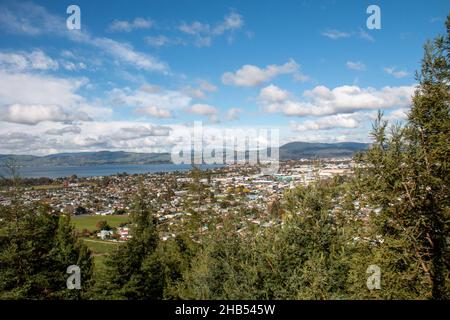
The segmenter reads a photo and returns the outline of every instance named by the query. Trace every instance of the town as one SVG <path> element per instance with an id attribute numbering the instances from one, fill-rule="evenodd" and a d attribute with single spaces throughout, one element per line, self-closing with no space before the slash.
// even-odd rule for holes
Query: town
<path id="1" fill-rule="evenodd" d="M 162 241 L 186 232 L 187 228 L 197 230 L 197 234 L 190 234 L 191 238 L 201 239 L 201 234 L 211 228 L 220 229 L 237 214 L 246 219 L 232 222 L 236 224 L 237 233 L 241 234 L 254 227 L 268 228 L 280 224 L 284 219 L 279 203 L 285 191 L 299 185 L 307 185 L 317 179 L 328 179 L 338 175 L 351 175 L 354 164 L 351 158 L 333 158 L 319 161 L 307 160 L 292 160 L 281 162 L 278 173 L 271 175 L 261 175 L 259 167 L 246 164 L 237 164 L 205 170 L 196 170 L 159 173 L 137 174 L 132 175 L 124 173 L 110 176 L 79 178 L 75 176 L 53 179 L 50 184 L 24 187 L 20 194 L 21 202 L 27 205 L 43 203 L 51 207 L 55 213 L 68 214 L 72 216 L 75 223 L 83 217 L 97 216 L 94 220 L 98 222 L 94 231 L 87 228 L 80 229 L 81 236 L 116 242 L 125 241 L 131 237 L 127 223 L 134 195 L 143 187 L 152 198 Z M 0 204 L 9 205 L 12 187 L 5 188 L 0 195 Z M 111 226 L 106 221 L 115 216 L 120 223 L 116 226 Z"/>

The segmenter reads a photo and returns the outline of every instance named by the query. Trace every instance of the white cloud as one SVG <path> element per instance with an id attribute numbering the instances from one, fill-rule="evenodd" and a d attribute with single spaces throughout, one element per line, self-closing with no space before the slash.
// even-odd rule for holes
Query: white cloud
<path id="1" fill-rule="evenodd" d="M 2 69 L 16 72 L 28 70 L 55 70 L 59 68 L 58 62 L 47 56 L 43 51 L 39 50 L 35 50 L 29 53 L 23 52 L 0 52 L 0 68 Z"/>
<path id="2" fill-rule="evenodd" d="M 0 70 L 0 105 L 18 104 L 43 105 L 57 105 L 70 107 L 84 99 L 75 92 L 83 85 L 86 84 L 87 79 L 68 79 L 49 76 L 39 75 L 24 73 L 10 73 Z"/>
<path id="3" fill-rule="evenodd" d="M 345 128 L 352 129 L 360 127 L 362 121 L 367 119 L 370 117 L 366 114 L 355 113 L 353 114 L 340 114 L 322 117 L 317 119 L 311 120 L 307 120 L 300 123 L 292 122 L 290 127 L 295 131 L 303 131 L 322 130 L 326 130 L 338 128 Z"/>
<path id="4" fill-rule="evenodd" d="M 208 33 L 210 32 L 210 28 L 209 24 L 206 24 L 196 21 L 190 24 L 184 23 L 182 23 L 179 27 L 180 31 L 192 35 L 197 35 L 201 33 Z"/>
<path id="5" fill-rule="evenodd" d="M 243 112 L 243 110 L 239 108 L 232 108 L 227 111 L 226 119 L 229 120 L 235 120 L 239 119 L 239 114 Z"/>
<path id="6" fill-rule="evenodd" d="M 358 71 L 363 71 L 367 68 L 366 67 L 362 62 L 356 61 L 358 62 L 351 61 L 347 61 L 346 65 L 347 67 L 347 68 Z"/>
<path id="7" fill-rule="evenodd" d="M 167 90 L 160 87 L 146 84 L 142 86 L 137 90 L 132 90 L 128 88 L 120 89 L 113 89 L 110 93 L 110 99 L 113 105 L 129 107 L 135 108 L 135 111 L 141 114 L 159 118 L 170 118 L 173 116 L 172 112 L 189 106 L 192 100 L 190 96 L 182 92 L 173 90 Z"/>
<path id="8" fill-rule="evenodd" d="M 216 107 L 206 104 L 195 104 L 186 109 L 186 111 L 192 114 L 200 115 L 205 116 L 212 116 L 217 114 L 218 113 L 218 109 Z"/>
<path id="9" fill-rule="evenodd" d="M 120 150 L 134 152 L 167 152 L 171 146 L 170 138 L 168 134 L 172 130 L 172 126 L 164 126 L 141 122 L 127 121 L 94 121 L 90 122 L 80 122 L 77 126 L 81 129 L 80 131 L 74 127 L 67 127 L 60 123 L 50 122 L 41 122 L 33 126 L 29 126 L 21 124 L 14 124 L 6 122 L 0 122 L 0 154 L 4 153 L 25 154 L 43 155 L 51 153 L 64 152 L 94 151 L 107 150 L 115 151 Z"/>
<path id="10" fill-rule="evenodd" d="M 213 38 L 220 36 L 226 33 L 232 33 L 240 29 L 244 26 L 244 21 L 243 17 L 239 14 L 235 12 L 231 12 L 225 16 L 223 20 L 218 23 L 214 26 L 211 26 L 210 24 L 197 21 L 190 23 L 181 23 L 178 28 L 181 32 L 195 37 L 195 41 L 196 45 L 200 47 L 205 46 L 210 46 L 212 42 Z"/>
<path id="11" fill-rule="evenodd" d="M 288 116 L 307 116 L 312 115 L 316 116 L 329 115 L 340 113 L 350 113 L 360 110 L 383 109 L 403 107 L 408 107 L 411 103 L 411 97 L 415 88 L 414 86 L 384 87 L 380 89 L 370 88 L 361 88 L 357 86 L 350 86 L 346 85 L 330 89 L 324 86 L 317 86 L 311 90 L 307 90 L 303 93 L 304 99 L 299 99 L 272 85 L 261 90 L 259 100 L 266 112 L 280 112 Z M 278 94 L 271 95 L 266 92 L 273 92 Z"/>
<path id="12" fill-rule="evenodd" d="M 131 45 L 115 41 L 111 39 L 105 38 L 92 38 L 89 42 L 98 47 L 103 49 L 114 57 L 118 58 L 120 60 L 128 63 L 135 66 L 136 68 L 145 70 L 150 71 L 157 71 L 163 73 L 168 73 L 169 69 L 168 65 L 154 57 L 134 50 L 134 49 Z"/>
<path id="13" fill-rule="evenodd" d="M 211 122 L 219 122 L 218 115 L 218 108 L 215 107 L 207 104 L 195 104 L 185 109 L 186 112 L 192 114 L 208 117 Z"/>
<path id="14" fill-rule="evenodd" d="M 281 102 L 287 100 L 290 95 L 288 91 L 282 89 L 272 84 L 270 84 L 270 85 L 261 89 L 259 97 L 261 101 L 270 103 L 273 102 Z"/>
<path id="15" fill-rule="evenodd" d="M 408 113 L 410 112 L 410 108 L 401 108 L 399 109 L 393 110 L 388 114 L 383 117 L 385 120 L 392 121 L 406 120 L 408 117 Z"/>
<path id="16" fill-rule="evenodd" d="M 207 93 L 217 92 L 217 87 L 214 85 L 204 80 L 197 80 L 198 86 L 199 87 L 194 87 L 189 85 L 182 88 L 182 91 L 187 95 L 195 99 L 206 99 L 207 97 Z"/>
<path id="17" fill-rule="evenodd" d="M 146 107 L 140 107 L 135 109 L 135 111 L 139 114 L 141 114 L 156 118 L 172 118 L 173 116 L 172 112 L 169 110 L 161 108 L 159 108 L 155 106 L 150 106 Z"/>
<path id="18" fill-rule="evenodd" d="M 243 17 L 239 14 L 235 12 L 232 12 L 225 16 L 223 21 L 216 26 L 213 30 L 213 34 L 218 35 L 220 35 L 227 31 L 236 30 L 241 28 L 244 26 L 244 22 Z"/>
<path id="19" fill-rule="evenodd" d="M 36 124 L 40 122 L 47 121 L 69 122 L 79 120 L 88 120 L 92 118 L 102 118 L 111 114 L 111 109 L 97 105 L 93 105 L 78 93 L 79 89 L 89 83 L 86 78 L 63 78 L 38 74 L 20 73 L 11 73 L 0 70 L 0 109 L 1 113 L 0 118 L 6 121 L 30 124 Z"/>
<path id="20" fill-rule="evenodd" d="M 43 121 L 66 122 L 71 122 L 76 120 L 85 121 L 91 120 L 85 112 L 69 113 L 59 106 L 45 105 L 26 105 L 14 104 L 1 109 L 0 120 L 9 122 L 33 125 Z"/>
<path id="21" fill-rule="evenodd" d="M 82 62 L 75 63 L 70 61 L 62 61 L 61 64 L 64 69 L 69 71 L 73 71 L 84 70 L 86 69 L 86 65 Z"/>
<path id="22" fill-rule="evenodd" d="M 199 80 L 197 81 L 201 90 L 209 92 L 216 92 L 218 87 L 212 84 L 207 81 L 203 80 Z"/>
<path id="23" fill-rule="evenodd" d="M 340 31 L 336 29 L 327 29 L 321 33 L 324 36 L 333 40 L 336 40 L 344 38 L 357 37 L 366 40 L 370 42 L 374 42 L 375 40 L 370 34 L 361 28 L 358 29 L 360 30 L 350 32 Z"/>
<path id="24" fill-rule="evenodd" d="M 370 42 L 374 42 L 375 40 L 369 33 L 362 29 L 360 29 L 358 33 L 358 37 L 362 39 L 366 40 Z"/>
<path id="25" fill-rule="evenodd" d="M 206 97 L 206 95 L 201 89 L 192 87 L 193 86 L 186 86 L 184 87 L 183 87 L 182 91 L 189 96 L 195 99 L 205 99 Z"/>
<path id="26" fill-rule="evenodd" d="M 227 72 L 222 75 L 222 82 L 227 85 L 242 86 L 257 86 L 261 84 L 269 81 L 275 77 L 282 74 L 298 74 L 299 70 L 299 65 L 292 59 L 286 63 L 282 65 L 270 65 L 265 68 L 260 68 L 256 66 L 252 65 L 245 65 L 235 72 Z"/>
<path id="27" fill-rule="evenodd" d="M 351 34 L 346 32 L 341 31 L 334 29 L 328 29 L 324 31 L 321 34 L 324 36 L 334 40 L 342 38 L 347 38 L 351 36 Z"/>
<path id="28" fill-rule="evenodd" d="M 119 139 L 128 140 L 136 139 L 153 136 L 168 136 L 172 128 L 166 126 L 150 125 L 146 125 L 141 124 L 137 125 L 128 127 L 124 127 L 120 129 L 120 135 Z"/>
<path id="29" fill-rule="evenodd" d="M 409 74 L 407 71 L 403 70 L 395 70 L 398 68 L 394 67 L 386 67 L 382 70 L 384 70 L 384 72 L 393 76 L 396 78 L 403 78 L 409 75 Z"/>
<path id="30" fill-rule="evenodd" d="M 152 55 L 140 52 L 136 50 L 129 44 L 106 38 L 96 37 L 92 35 L 84 29 L 80 30 L 67 30 L 65 21 L 62 17 L 51 14 L 44 7 L 28 3 L 14 3 L 10 7 L 0 6 L 0 27 L 9 32 L 31 35 L 54 34 L 68 39 L 77 43 L 81 43 L 87 45 L 100 49 L 105 53 L 110 55 L 119 62 L 124 62 L 143 70 L 160 72 L 164 74 L 168 74 L 170 70 L 169 66 Z M 143 27 L 148 24 L 148 20 L 138 20 L 133 21 L 134 26 Z"/>
<path id="31" fill-rule="evenodd" d="M 61 28 L 65 28 L 64 20 L 56 16 L 49 14 L 47 10 L 44 7 L 36 5 L 30 2 L 16 2 L 7 7 L 6 5 L 0 6 L 0 27 L 8 32 L 18 34 L 25 34 L 31 36 L 39 35 L 45 32 L 60 32 Z"/>
<path id="32" fill-rule="evenodd" d="M 111 23 L 108 28 L 108 31 L 113 32 L 130 32 L 136 29 L 147 29 L 151 28 L 154 24 L 152 20 L 139 17 L 138 17 L 131 21 L 121 20 L 116 20 Z"/>
<path id="33" fill-rule="evenodd" d="M 145 42 L 149 45 L 153 47 L 158 48 L 166 46 L 177 45 L 186 45 L 185 41 L 179 38 L 168 38 L 167 36 L 161 35 L 157 35 L 159 36 L 148 36 L 144 38 Z"/>
<path id="34" fill-rule="evenodd" d="M 57 128 L 50 129 L 46 131 L 45 130 L 45 134 L 50 135 L 56 135 L 58 136 L 66 134 L 77 134 L 81 133 L 81 129 L 79 126 L 73 125 L 72 126 L 68 126 L 57 129 Z"/>

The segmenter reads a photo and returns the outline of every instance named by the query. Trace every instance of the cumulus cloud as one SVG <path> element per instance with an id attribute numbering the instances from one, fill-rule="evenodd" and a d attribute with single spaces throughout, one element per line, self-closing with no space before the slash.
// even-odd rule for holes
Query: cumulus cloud
<path id="1" fill-rule="evenodd" d="M 61 63 L 63 68 L 68 71 L 74 71 L 85 70 L 87 65 L 82 62 L 75 63 L 70 61 L 64 61 Z"/>
<path id="2" fill-rule="evenodd" d="M 189 85 L 182 88 L 182 91 L 189 96 L 195 99 L 203 99 L 207 98 L 207 93 L 217 92 L 217 87 L 214 85 L 204 80 L 197 80 L 197 86 L 193 86 Z"/>
<path id="3" fill-rule="evenodd" d="M 89 121 L 91 120 L 87 114 L 83 112 L 69 113 L 62 108 L 63 107 L 48 105 L 26 105 L 14 104 L 1 109 L 2 111 L 0 116 L 0 120 L 10 122 L 32 125 L 45 121 L 64 122 L 71 122 L 76 120 L 85 121 Z"/>
<path id="4" fill-rule="evenodd" d="M 232 108 L 227 111 L 226 119 L 229 120 L 235 120 L 239 119 L 239 114 L 243 112 L 243 110 L 239 108 Z"/>
<path id="5" fill-rule="evenodd" d="M 139 107 L 135 109 L 136 113 L 156 118 L 173 118 L 173 115 L 171 111 L 166 109 L 155 107 L 157 106 L 149 106 L 147 107 Z"/>
<path id="6" fill-rule="evenodd" d="M 83 122 L 78 126 L 83 128 L 79 133 L 62 133 L 62 131 L 78 131 L 77 129 L 63 126 L 61 124 L 52 122 L 41 122 L 34 126 L 28 126 L 24 124 L 14 124 L 6 122 L 0 122 L 0 154 L 8 153 L 42 155 L 60 152 L 74 152 L 107 150 L 116 151 L 120 150 L 134 152 L 166 152 L 169 150 L 171 143 L 169 134 L 172 130 L 172 126 L 163 126 L 149 123 L 129 121 L 93 121 L 91 122 Z"/>
<path id="7" fill-rule="evenodd" d="M 212 116 L 217 114 L 218 113 L 218 109 L 216 107 L 206 104 L 195 104 L 186 109 L 186 111 L 192 114 L 200 115 L 205 116 Z"/>
<path id="8" fill-rule="evenodd" d="M 217 107 L 206 104 L 193 104 L 193 105 L 185 109 L 186 112 L 190 114 L 198 115 L 208 117 L 210 122 L 219 122 L 218 115 L 218 108 L 215 108 Z"/>
<path id="9" fill-rule="evenodd" d="M 41 50 L 35 50 L 29 53 L 25 52 L 0 52 L 0 69 L 7 70 L 17 72 L 28 70 L 56 70 L 59 66 L 58 62 L 54 60 L 48 56 Z"/>
<path id="10" fill-rule="evenodd" d="M 87 79 L 83 78 L 73 78 L 69 79 L 42 75 L 23 73 L 11 73 L 0 70 L 0 105 L 19 104 L 50 105 L 71 106 L 82 101 L 82 97 L 76 93 L 81 86 L 87 83 Z"/>
<path id="11" fill-rule="evenodd" d="M 115 20 L 109 25 L 108 30 L 108 31 L 113 32 L 130 32 L 136 29 L 147 29 L 151 28 L 154 24 L 152 20 L 139 17 L 138 17 L 131 21 L 123 20 Z"/>
<path id="12" fill-rule="evenodd" d="M 178 28 L 181 32 L 195 37 L 195 42 L 197 46 L 207 46 L 211 45 L 213 39 L 224 34 L 228 32 L 231 33 L 240 29 L 244 26 L 244 21 L 243 17 L 239 14 L 235 12 L 231 12 L 225 16 L 223 20 L 213 26 L 207 23 L 203 23 L 198 21 L 195 21 L 191 23 L 181 23 Z"/>
<path id="13" fill-rule="evenodd" d="M 306 90 L 303 94 L 303 99 L 297 98 L 283 90 L 277 87 L 272 85 L 261 90 L 259 100 L 266 112 L 280 112 L 288 116 L 316 116 L 331 115 L 341 113 L 351 113 L 359 110 L 386 109 L 398 107 L 408 107 L 411 103 L 411 97 L 415 88 L 414 86 L 384 87 L 380 89 L 376 89 L 371 87 L 365 88 L 361 88 L 357 86 L 350 86 L 346 85 L 330 89 L 324 86 L 317 86 L 311 90 Z M 272 92 L 272 94 L 267 93 Z"/>
<path id="14" fill-rule="evenodd" d="M 8 6 L 4 5 L 0 7 L 0 28 L 1 28 L 8 32 L 18 34 L 24 34 L 32 36 L 39 35 L 46 32 L 60 32 L 62 28 L 65 28 L 65 25 L 60 23 L 64 23 L 64 20 L 56 16 L 50 14 L 44 7 L 36 5 L 30 2 L 15 2 Z"/>
<path id="15" fill-rule="evenodd" d="M 346 65 L 348 69 L 359 71 L 363 71 L 367 68 L 366 67 L 362 62 L 356 61 L 358 62 L 351 61 L 347 61 Z"/>
<path id="16" fill-rule="evenodd" d="M 397 68 L 395 67 L 386 67 L 382 69 L 384 70 L 384 72 L 395 77 L 396 78 L 403 78 L 409 75 L 409 74 L 407 71 L 403 70 L 397 70 Z"/>
<path id="17" fill-rule="evenodd" d="M 388 114 L 384 116 L 384 119 L 390 121 L 394 121 L 405 120 L 408 118 L 408 114 L 410 110 L 410 108 L 402 108 L 394 110 L 393 110 Z"/>
<path id="18" fill-rule="evenodd" d="M 362 121 L 370 118 L 370 116 L 366 114 L 355 113 L 353 114 L 342 114 L 327 116 L 316 119 L 307 120 L 300 123 L 295 122 L 291 122 L 291 128 L 295 131 L 305 131 L 322 130 L 326 130 L 340 128 L 354 129 L 360 126 Z"/>
<path id="19" fill-rule="evenodd" d="M 185 41 L 179 38 L 170 38 L 164 35 L 159 35 L 157 36 L 148 36 L 144 38 L 145 42 L 149 45 L 153 47 L 158 48 L 167 46 L 180 45 L 185 45 L 186 43 Z"/>
<path id="20" fill-rule="evenodd" d="M 200 89 L 207 92 L 216 92 L 218 87 L 205 80 L 199 80 L 197 81 Z"/>
<path id="21" fill-rule="evenodd" d="M 129 44 L 113 40 L 109 38 L 95 37 L 85 30 L 67 30 L 65 21 L 62 17 L 49 13 L 45 7 L 28 2 L 24 3 L 14 3 L 10 5 L 0 6 L 0 27 L 8 32 L 30 35 L 53 34 L 70 40 L 76 43 L 88 45 L 101 50 L 112 57 L 117 61 L 127 63 L 139 69 L 160 72 L 164 74 L 168 74 L 170 70 L 169 66 L 155 57 L 149 54 L 137 51 Z M 147 20 L 138 20 L 133 21 L 133 27 L 141 26 L 142 27 L 149 23 Z"/>
<path id="22" fill-rule="evenodd" d="M 183 92 L 173 90 L 169 90 L 156 86 L 146 84 L 142 86 L 137 90 L 132 90 L 128 88 L 120 89 L 113 89 L 110 93 L 110 100 L 112 104 L 118 106 L 133 107 L 137 113 L 159 118 L 170 118 L 173 116 L 172 112 L 189 106 L 191 102 L 192 98 Z"/>
<path id="23" fill-rule="evenodd" d="M 93 118 L 103 117 L 108 115 L 112 112 L 111 109 L 92 104 L 78 93 L 80 88 L 88 84 L 88 80 L 84 78 L 63 78 L 38 74 L 20 73 L 11 73 L 0 70 L 0 109 L 1 113 L 0 118 L 6 121 L 19 123 L 34 124 L 45 121 L 68 122 L 80 120 L 88 121 Z"/>
<path id="24" fill-rule="evenodd" d="M 81 128 L 78 126 L 74 125 L 72 126 L 68 126 L 61 128 L 58 129 L 56 128 L 45 131 L 45 134 L 58 136 L 66 134 L 77 134 L 81 133 Z"/>
<path id="25" fill-rule="evenodd" d="M 146 125 L 135 125 L 137 126 L 125 127 L 120 129 L 121 138 L 129 140 L 131 139 L 135 139 L 152 136 L 168 136 L 172 128 L 166 126 Z"/>
<path id="26" fill-rule="evenodd" d="M 260 101 L 265 102 L 263 103 L 281 102 L 286 100 L 289 98 L 290 94 L 289 92 L 278 87 L 272 84 L 270 84 L 270 85 L 266 87 L 261 89 L 259 97 Z"/>
<path id="27" fill-rule="evenodd" d="M 41 146 L 43 145 L 41 136 L 30 134 L 23 132 L 14 131 L 12 132 L 0 133 L 0 151 L 3 153 L 15 153 L 19 154 L 36 153 L 36 146 Z"/>
<path id="28" fill-rule="evenodd" d="M 299 74 L 299 65 L 292 59 L 286 63 L 282 65 L 270 65 L 264 68 L 260 68 L 256 66 L 252 65 L 245 65 L 235 72 L 227 72 L 222 75 L 222 82 L 227 85 L 241 86 L 248 87 L 257 86 L 269 81 L 275 77 L 282 74 Z"/>

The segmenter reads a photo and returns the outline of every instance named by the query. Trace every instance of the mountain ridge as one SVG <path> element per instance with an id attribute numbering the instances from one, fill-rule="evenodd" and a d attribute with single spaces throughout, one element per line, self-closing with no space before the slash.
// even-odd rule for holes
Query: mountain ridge
<path id="1" fill-rule="evenodd" d="M 123 164 L 152 164 L 171 163 L 170 157 L 170 153 L 144 153 L 120 151 L 87 151 L 89 152 L 60 153 L 41 156 L 26 155 L 6 154 L 0 154 L 0 163 L 7 161 L 14 161 L 21 166 L 31 167 L 46 166 L 86 166 L 90 165 Z M 302 142 L 298 141 L 284 144 L 279 149 L 280 160 L 292 160 L 318 158 L 345 157 L 352 156 L 354 153 L 366 150 L 370 144 L 364 143 L 352 142 L 330 143 L 322 143 Z"/>

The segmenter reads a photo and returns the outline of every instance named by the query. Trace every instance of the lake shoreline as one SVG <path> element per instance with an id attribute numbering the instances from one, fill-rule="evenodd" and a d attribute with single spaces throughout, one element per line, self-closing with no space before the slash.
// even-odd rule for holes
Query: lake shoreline
<path id="1" fill-rule="evenodd" d="M 190 164 L 181 164 L 165 163 L 162 164 L 134 165 L 136 164 L 118 165 L 103 164 L 101 165 L 77 166 L 50 166 L 28 167 L 21 167 L 17 168 L 19 176 L 23 178 L 50 178 L 52 179 L 69 177 L 75 175 L 78 177 L 92 177 L 111 176 L 125 173 L 130 175 L 135 174 L 155 174 L 160 173 L 181 171 L 182 172 L 191 170 L 193 166 Z M 201 169 L 211 169 L 221 167 L 224 165 L 202 165 L 198 167 Z M 4 169 L 0 169 L 0 174 L 8 178 L 8 172 Z"/>

